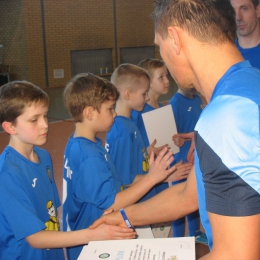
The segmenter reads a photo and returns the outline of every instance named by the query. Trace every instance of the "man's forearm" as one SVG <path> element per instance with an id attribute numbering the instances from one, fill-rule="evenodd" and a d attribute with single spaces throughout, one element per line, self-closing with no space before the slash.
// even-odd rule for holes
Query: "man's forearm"
<path id="1" fill-rule="evenodd" d="M 196 194 L 195 193 L 195 197 L 188 194 L 186 194 L 187 190 L 186 182 L 170 187 L 159 194 L 148 200 L 144 202 L 135 204 L 126 208 L 126 213 L 132 224 L 135 226 L 137 226 L 158 223 L 170 221 L 177 219 L 197 210 L 198 206 Z"/>

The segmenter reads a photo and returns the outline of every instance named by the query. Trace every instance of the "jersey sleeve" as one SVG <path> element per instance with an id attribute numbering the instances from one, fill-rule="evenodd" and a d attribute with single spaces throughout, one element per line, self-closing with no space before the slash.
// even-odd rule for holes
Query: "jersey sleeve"
<path id="1" fill-rule="evenodd" d="M 202 174 L 205 189 L 206 205 L 207 211 L 217 214 L 232 216 L 246 216 L 260 213 L 260 154 L 259 121 L 259 107 L 253 102 L 246 98 L 225 95 L 217 97 L 212 103 L 209 109 L 206 108 L 196 127 L 196 148 L 199 160 L 199 167 Z"/>

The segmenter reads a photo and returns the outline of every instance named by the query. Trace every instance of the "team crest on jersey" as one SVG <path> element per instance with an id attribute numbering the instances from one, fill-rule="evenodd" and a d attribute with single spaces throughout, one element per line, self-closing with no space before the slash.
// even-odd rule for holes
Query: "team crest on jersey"
<path id="1" fill-rule="evenodd" d="M 52 180 L 50 168 L 48 165 L 46 168 L 46 172 L 49 179 L 52 184 Z"/>

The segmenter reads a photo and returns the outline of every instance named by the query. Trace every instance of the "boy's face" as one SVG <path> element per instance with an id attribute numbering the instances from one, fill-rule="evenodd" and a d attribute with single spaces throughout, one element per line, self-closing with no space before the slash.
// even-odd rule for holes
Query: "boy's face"
<path id="1" fill-rule="evenodd" d="M 160 68 L 157 68 L 154 70 L 152 78 L 150 84 L 150 90 L 148 91 L 152 91 L 159 94 L 159 95 L 166 94 L 167 94 L 169 90 L 169 86 L 168 71 L 166 67 L 164 66 Z"/>
<path id="2" fill-rule="evenodd" d="M 114 122 L 114 118 L 116 117 L 115 106 L 116 102 L 113 100 L 107 100 L 101 104 L 100 110 L 99 113 L 96 109 L 94 112 L 94 118 L 95 128 L 96 132 L 105 132 L 109 131 L 112 126 Z"/>
<path id="3" fill-rule="evenodd" d="M 142 111 L 145 104 L 149 99 L 148 94 L 148 93 L 150 82 L 146 77 L 141 77 L 139 80 L 138 86 L 134 86 L 136 87 L 136 89 L 129 92 L 129 102 L 131 109 L 133 109 L 137 111 Z"/>
<path id="4" fill-rule="evenodd" d="M 48 125 L 47 112 L 48 114 L 48 108 L 47 106 L 42 104 L 43 103 L 32 103 L 32 105 L 31 106 L 27 106 L 24 108 L 24 112 L 19 116 L 17 117 L 16 122 L 16 123 L 12 125 L 15 130 L 15 134 L 18 138 L 19 141 L 24 144 L 37 145 L 43 145 L 47 141 Z"/>

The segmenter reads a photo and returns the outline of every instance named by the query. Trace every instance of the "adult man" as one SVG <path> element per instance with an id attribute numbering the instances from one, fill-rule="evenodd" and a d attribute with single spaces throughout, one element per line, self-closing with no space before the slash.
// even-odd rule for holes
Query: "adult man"
<path id="1" fill-rule="evenodd" d="M 246 60 L 249 60 L 252 65 L 260 69 L 260 23 L 259 19 L 260 15 L 260 7 L 259 0 L 230 0 L 231 4 L 235 10 L 236 15 L 237 31 L 237 35 L 236 44 L 241 53 Z"/>
<path id="2" fill-rule="evenodd" d="M 196 144 L 195 159 L 195 168 L 196 176 L 192 170 L 186 182 L 169 188 L 146 202 L 130 206 L 125 209 L 127 215 L 133 225 L 141 225 L 166 221 L 177 219 L 196 210 L 199 205 L 201 219 L 212 251 L 201 259 L 222 259 L 226 260 L 241 259 L 260 260 L 260 190 L 259 186 L 260 174 L 259 117 L 259 99 L 260 73 L 251 66 L 249 62 L 244 60 L 234 43 L 236 36 L 235 14 L 229 0 L 161 0 L 155 2 L 154 18 L 155 24 L 155 43 L 159 46 L 161 55 L 176 83 L 188 89 L 194 86 L 206 99 L 209 103 L 203 111 L 195 129 L 195 140 Z M 123 225 L 123 221 L 118 212 L 103 216 L 96 224 L 104 222 L 111 224 Z"/>

